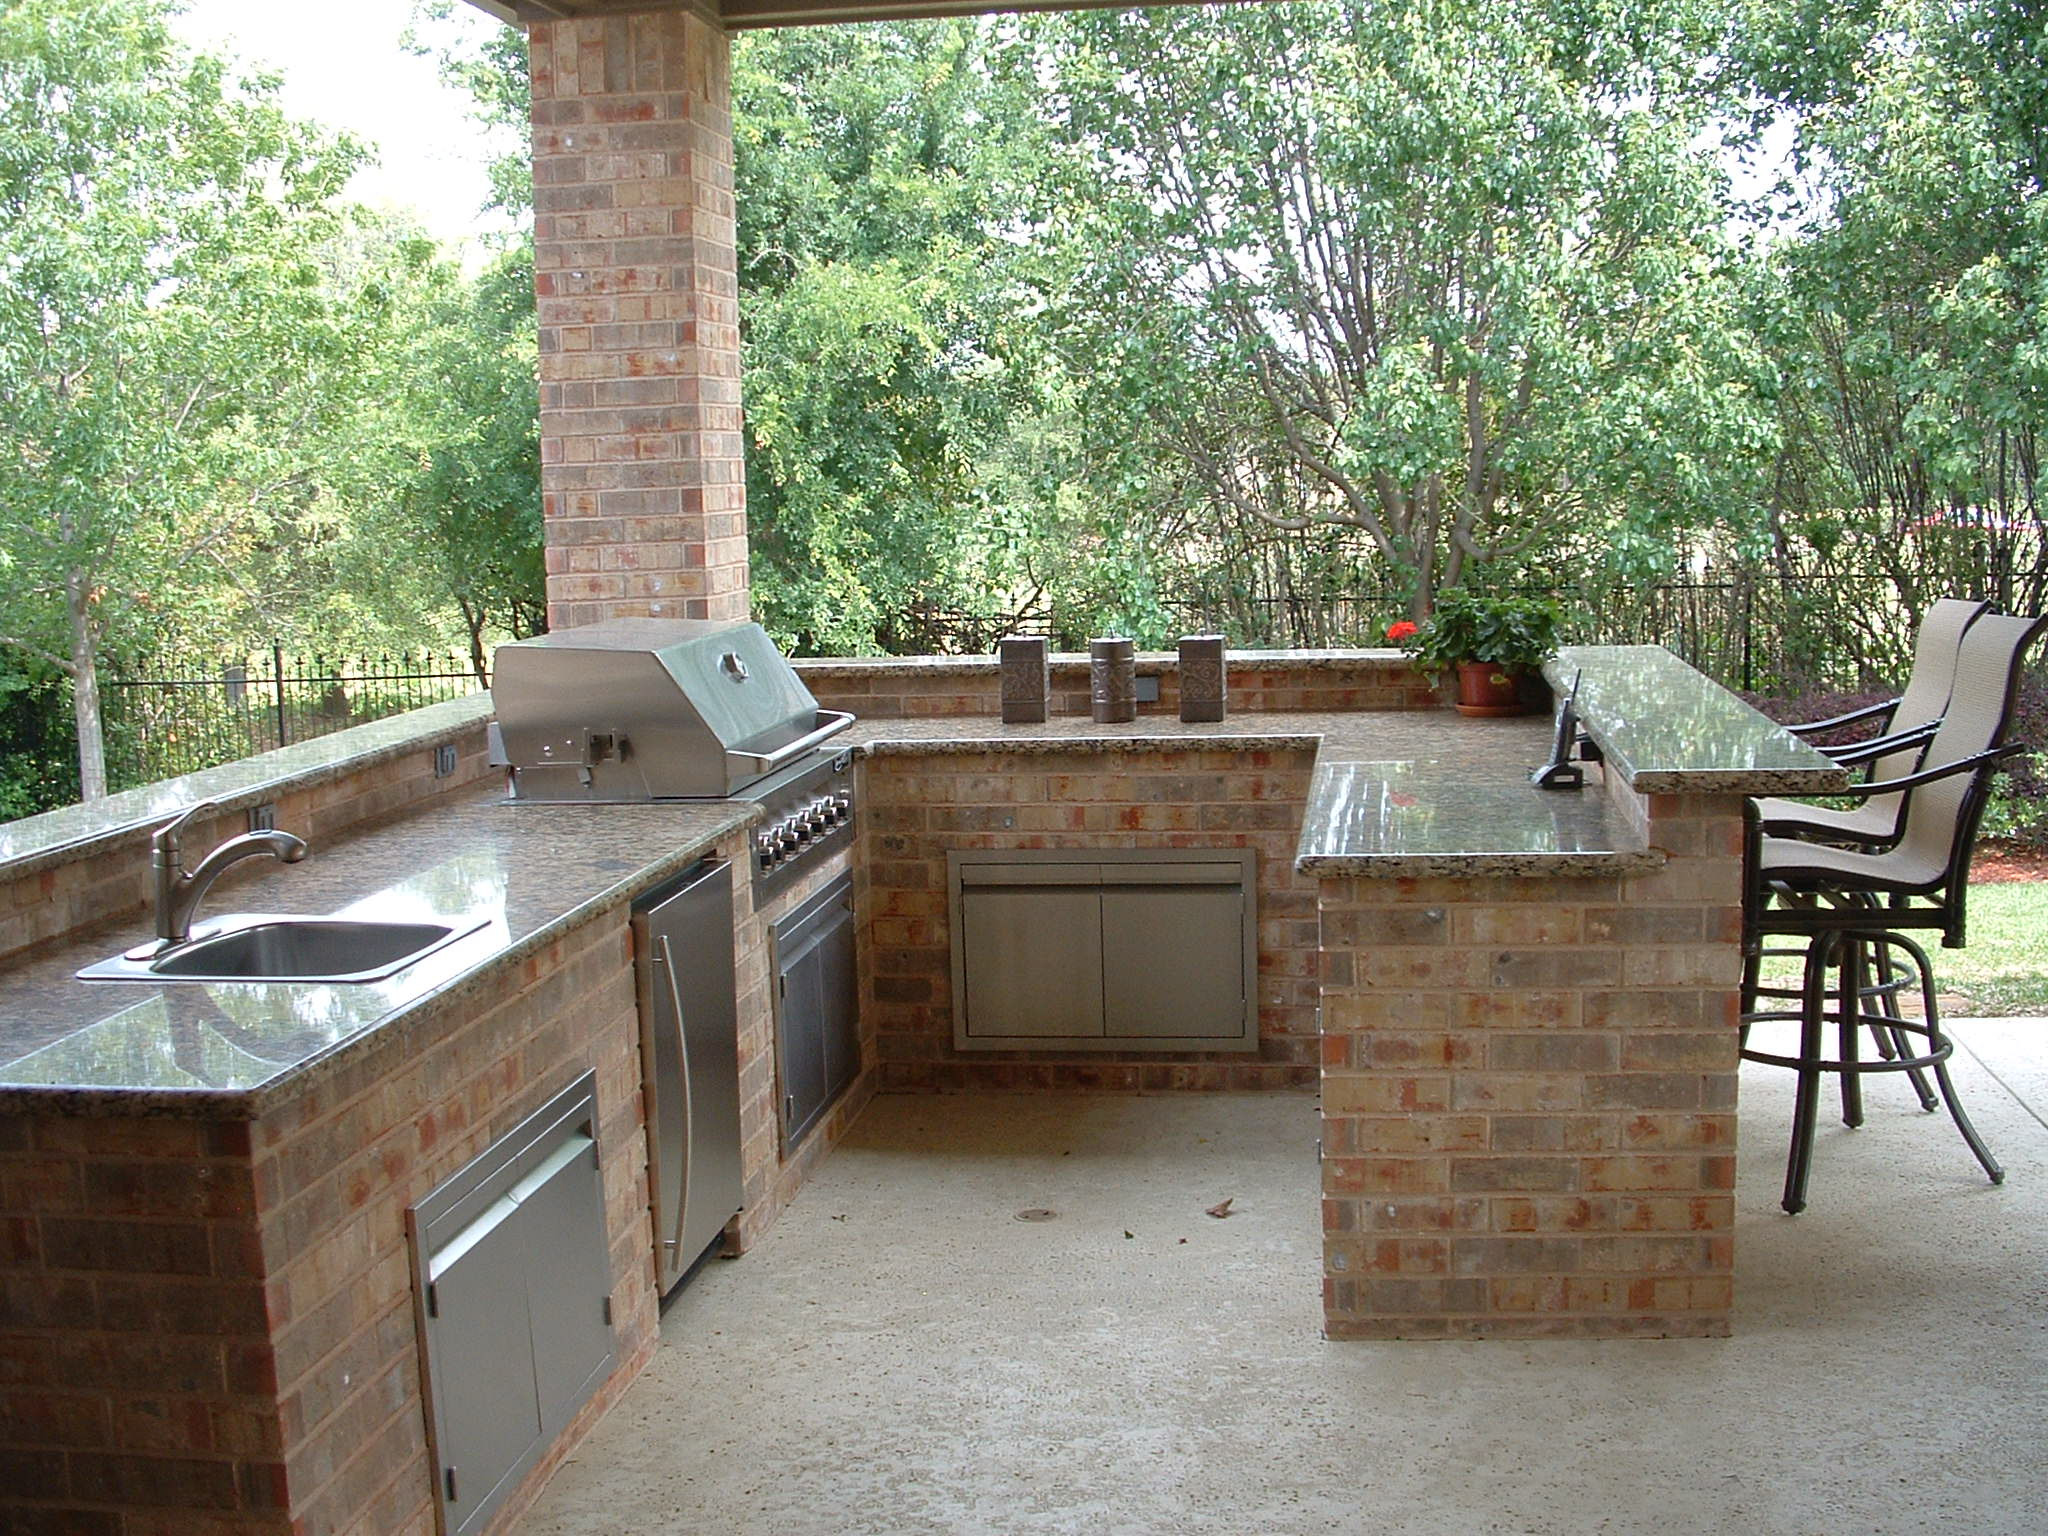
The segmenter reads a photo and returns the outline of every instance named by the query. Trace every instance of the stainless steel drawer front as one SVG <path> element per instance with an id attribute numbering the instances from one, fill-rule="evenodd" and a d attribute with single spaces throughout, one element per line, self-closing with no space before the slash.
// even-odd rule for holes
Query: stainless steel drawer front
<path id="1" fill-rule="evenodd" d="M 1092 850 L 955 850 L 948 853 L 955 1047 L 964 1050 L 1055 1048 L 1066 1050 L 1248 1051 L 1257 1048 L 1256 854 L 1247 849 Z"/>

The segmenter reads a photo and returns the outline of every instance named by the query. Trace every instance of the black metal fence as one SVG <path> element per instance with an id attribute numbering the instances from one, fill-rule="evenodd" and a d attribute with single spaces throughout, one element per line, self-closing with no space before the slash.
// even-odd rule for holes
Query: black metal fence
<path id="1" fill-rule="evenodd" d="M 343 658 L 287 655 L 280 645 L 196 668 L 159 658 L 139 658 L 109 667 L 102 677 L 111 776 L 117 788 L 179 775 L 481 690 L 485 685 L 462 656 L 426 654 Z"/>
<path id="2" fill-rule="evenodd" d="M 1913 625 L 1888 597 L 1892 589 L 1882 578 L 1739 573 L 1646 585 L 1568 583 L 1518 588 L 1525 595 L 1549 598 L 1560 608 L 1563 639 L 1572 644 L 1662 644 L 1724 685 L 1747 692 L 1795 693 L 1860 687 L 1904 669 Z M 1256 598 L 1196 593 L 1165 601 L 1179 633 L 1223 633 L 1234 646 L 1304 648 L 1382 645 L 1388 624 L 1407 615 L 1405 600 L 1398 591 L 1356 588 Z M 984 654 L 1003 633 L 1045 634 L 1061 649 L 1085 648 L 1091 619 L 1036 607 L 1027 613 L 994 616 L 930 611 L 912 615 L 902 628 L 920 641 L 916 649 L 955 654 Z"/>

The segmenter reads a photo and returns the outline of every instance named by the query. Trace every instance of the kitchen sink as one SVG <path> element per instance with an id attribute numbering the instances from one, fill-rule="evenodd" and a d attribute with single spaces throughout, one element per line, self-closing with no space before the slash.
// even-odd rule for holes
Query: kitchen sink
<path id="1" fill-rule="evenodd" d="M 165 947 L 149 944 L 78 971 L 81 980 L 355 983 L 381 980 L 485 925 L 485 920 L 445 922 L 242 914 L 208 921 L 186 943 Z"/>

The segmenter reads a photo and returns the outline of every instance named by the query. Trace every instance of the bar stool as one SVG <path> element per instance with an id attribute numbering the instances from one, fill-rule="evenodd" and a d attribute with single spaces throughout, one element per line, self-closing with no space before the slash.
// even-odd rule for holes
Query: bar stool
<path id="1" fill-rule="evenodd" d="M 1755 804 L 1748 809 L 1744 904 L 1743 1058 L 1792 1069 L 1798 1076 L 1783 1207 L 1792 1214 L 1805 1207 L 1821 1077 L 1831 1072 L 1840 1076 L 1845 1121 L 1853 1126 L 1862 1120 L 1861 1078 L 1868 1073 L 1906 1072 L 1928 1110 L 1942 1103 L 1993 1184 L 2004 1175 L 1957 1100 L 1946 1066 L 1954 1044 L 1941 1028 L 1931 961 L 1912 933 L 1939 931 L 1945 948 L 1963 947 L 1969 858 L 1994 775 L 2024 744 L 2006 741 L 2024 656 L 2048 620 L 1994 615 L 1977 619 L 1962 638 L 1948 710 L 1930 737 L 1915 773 L 1852 787 L 1851 796 L 1901 795 L 1898 840 L 1884 849 L 1850 848 L 1769 834 Z M 1748 1045 L 1752 1024 L 1795 1019 L 1800 1029 L 1796 1055 L 1765 1051 Z M 1798 991 L 1763 985 L 1760 966 L 1767 954 L 1802 956 Z M 1897 999 L 1909 983 L 1921 992 L 1923 1019 L 1906 1019 Z M 1874 1061 L 1859 1056 L 1858 1036 L 1865 1027 L 1876 1031 L 1882 1049 Z M 1824 1054 L 1831 994 L 1838 1052 Z M 1758 1006 L 1796 1000 L 1797 1008 Z M 1770 938 L 1798 941 L 1773 949 Z"/>

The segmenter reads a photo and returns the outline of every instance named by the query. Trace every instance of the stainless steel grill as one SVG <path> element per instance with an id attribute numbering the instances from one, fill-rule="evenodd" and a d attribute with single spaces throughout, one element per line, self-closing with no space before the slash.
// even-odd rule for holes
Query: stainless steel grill
<path id="1" fill-rule="evenodd" d="M 850 714 L 823 710 L 759 624 L 638 618 L 612 620 L 498 647 L 493 682 L 495 759 L 510 770 L 513 798 L 523 801 L 624 803 L 663 799 L 731 798 L 807 757 L 854 722 Z"/>

